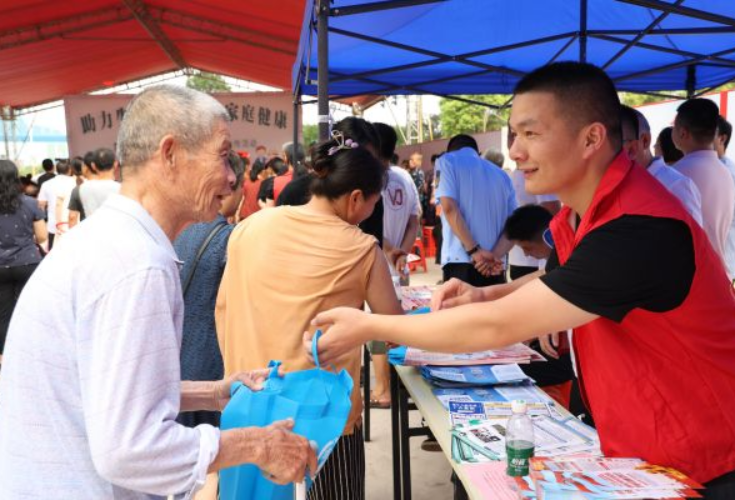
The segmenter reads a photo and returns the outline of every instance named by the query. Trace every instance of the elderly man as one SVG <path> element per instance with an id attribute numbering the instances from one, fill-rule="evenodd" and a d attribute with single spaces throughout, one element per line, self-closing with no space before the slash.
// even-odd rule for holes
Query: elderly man
<path id="1" fill-rule="evenodd" d="M 123 176 L 120 194 L 111 196 L 95 216 L 69 234 L 67 240 L 40 267 L 28 283 L 11 323 L 0 387 L 0 498 L 140 499 L 191 493 L 203 483 L 207 473 L 242 463 L 254 463 L 278 483 L 303 479 L 307 463 L 313 471 L 317 463 L 306 439 L 290 433 L 291 422 L 279 422 L 267 427 L 220 431 L 209 425 L 187 428 L 174 422 L 180 410 L 221 409 L 228 400 L 230 381 L 181 383 L 179 361 L 183 308 L 177 258 L 171 243 L 189 223 L 214 219 L 235 178 L 227 163 L 230 141 L 224 108 L 211 97 L 190 89 L 164 86 L 146 89 L 131 101 L 120 129 L 117 145 Z M 264 376 L 262 371 L 239 375 L 240 381 L 257 388 Z M 51 303 L 42 300 L 52 295 L 65 298 Z"/>

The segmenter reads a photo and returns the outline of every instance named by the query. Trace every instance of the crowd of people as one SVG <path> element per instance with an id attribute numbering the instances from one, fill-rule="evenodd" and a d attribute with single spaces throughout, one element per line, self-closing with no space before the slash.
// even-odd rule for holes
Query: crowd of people
<path id="1" fill-rule="evenodd" d="M 278 484 L 315 476 L 309 499 L 362 499 L 365 495 L 365 451 L 361 429 L 362 406 L 390 407 L 386 342 L 448 352 L 467 352 L 532 341 L 550 360 L 527 368 L 541 386 L 573 382 L 571 410 L 597 427 L 605 454 L 637 457 L 681 470 L 707 485 L 706 499 L 735 498 L 735 220 L 735 166 L 725 155 L 733 129 L 711 100 L 687 99 L 654 143 L 647 119 L 638 111 L 620 104 L 615 88 L 603 71 L 582 63 L 555 63 L 528 74 L 516 86 L 507 139 L 514 170 L 506 173 L 496 151 L 482 155 L 473 136 L 457 134 L 426 171 L 421 153 L 414 152 L 399 166 L 394 127 L 351 116 L 333 125 L 330 138 L 308 149 L 288 142 L 279 156 L 259 148 L 253 157 L 232 150 L 225 109 L 211 97 L 191 89 L 165 85 L 148 88 L 132 99 L 120 128 L 116 153 L 105 147 L 67 161 L 43 161 L 44 174 L 36 179 L 21 178 L 14 163 L 0 159 L 0 426 L 0 497 L 45 498 L 54 490 L 62 498 L 149 498 L 204 490 L 216 495 L 213 472 L 249 462 Z M 318 472 L 314 450 L 287 419 L 264 428 L 218 429 L 234 381 L 261 389 L 269 360 L 281 360 L 285 372 L 312 368 L 311 339 L 317 327 L 326 331 L 318 345 L 320 359 L 360 380 L 361 346 L 369 344 L 377 380 L 369 401 L 363 402 L 356 382 L 350 416 L 332 455 Z M 407 261 L 424 226 L 435 228 L 444 283 L 433 296 L 431 315 L 404 316 L 395 288 L 410 282 Z"/>

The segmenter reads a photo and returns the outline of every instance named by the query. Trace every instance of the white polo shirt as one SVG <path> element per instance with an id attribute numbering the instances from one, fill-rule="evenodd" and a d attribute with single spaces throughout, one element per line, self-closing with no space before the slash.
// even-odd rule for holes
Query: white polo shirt
<path id="1" fill-rule="evenodd" d="M 682 203 L 687 211 L 701 227 L 703 225 L 702 214 L 702 205 L 701 196 L 699 190 L 695 184 L 691 179 L 665 163 L 662 158 L 654 158 L 647 171 L 655 178 L 671 193 Z"/>
<path id="2" fill-rule="evenodd" d="M 727 237 L 732 223 L 735 211 L 735 183 L 724 164 L 720 161 L 715 150 L 699 150 L 686 155 L 674 165 L 677 170 L 691 179 L 699 190 L 702 201 L 702 226 L 715 250 L 724 262 Z"/>
<path id="3" fill-rule="evenodd" d="M 140 204 L 120 195 L 113 195 L 95 216 L 69 233 L 62 245 L 43 260 L 21 294 L 10 325 L 0 380 L 0 499 L 147 499 L 189 494 L 204 481 L 208 467 L 218 452 L 220 431 L 206 424 L 190 429 L 174 422 L 180 407 L 180 369 L 179 360 L 183 315 L 183 301 L 176 255 L 167 236 Z"/>

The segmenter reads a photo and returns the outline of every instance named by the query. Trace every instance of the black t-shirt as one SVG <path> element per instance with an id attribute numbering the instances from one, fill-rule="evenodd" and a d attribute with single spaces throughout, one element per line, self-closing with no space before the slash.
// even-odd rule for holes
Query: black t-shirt
<path id="1" fill-rule="evenodd" d="M 265 202 L 267 199 L 274 200 L 274 181 L 275 177 L 271 177 L 262 181 L 260 187 L 258 194 L 258 199 Z"/>
<path id="2" fill-rule="evenodd" d="M 39 188 L 39 190 L 43 183 L 55 177 L 57 175 L 52 172 L 45 172 L 44 174 L 40 175 L 37 181 L 37 184 Z"/>
<path id="3" fill-rule="evenodd" d="M 357 226 L 365 233 L 374 236 L 377 240 L 381 249 L 383 244 L 383 227 L 384 205 L 382 196 L 380 196 L 371 215 Z"/>
<path id="4" fill-rule="evenodd" d="M 314 174 L 308 174 L 295 178 L 284 187 L 276 201 L 276 206 L 301 206 L 307 204 L 311 197 L 310 188 L 311 182 L 314 178 Z"/>
<path id="5" fill-rule="evenodd" d="M 80 213 L 80 217 L 79 221 L 83 221 L 86 217 L 84 209 L 80 196 L 80 186 L 75 186 L 72 191 L 70 196 L 69 203 L 67 208 L 70 210 L 76 211 Z"/>
<path id="6" fill-rule="evenodd" d="M 625 215 L 603 225 L 586 235 L 563 266 L 559 265 L 557 253 L 553 250 L 546 267 L 546 275 L 540 279 L 558 295 L 581 309 L 620 323 L 631 310 L 638 308 L 654 312 L 665 312 L 678 307 L 688 295 L 694 277 L 695 265 L 692 234 L 684 222 L 672 219 L 641 216 Z"/>

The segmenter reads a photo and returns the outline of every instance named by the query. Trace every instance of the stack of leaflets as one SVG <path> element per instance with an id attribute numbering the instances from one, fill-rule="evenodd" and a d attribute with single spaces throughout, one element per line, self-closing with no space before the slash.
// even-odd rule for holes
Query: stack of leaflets
<path id="1" fill-rule="evenodd" d="M 429 307 L 433 291 L 436 289 L 436 286 L 406 286 L 401 288 L 401 299 L 403 311 L 411 311 L 422 308 Z"/>
<path id="2" fill-rule="evenodd" d="M 527 410 L 529 415 L 558 414 L 554 406 L 554 402 L 546 393 L 532 385 L 500 385 L 492 387 L 457 388 L 437 388 L 432 391 L 446 409 L 450 409 L 451 402 L 470 403 L 477 403 L 482 405 L 485 418 L 508 416 L 512 415 L 511 404 L 513 400 L 521 399 L 527 402 Z"/>
<path id="3" fill-rule="evenodd" d="M 557 457 L 565 455 L 584 453 L 590 455 L 599 455 L 599 441 L 596 431 L 575 418 L 569 417 L 542 415 L 533 418 L 535 449 L 535 457 Z M 502 460 L 506 458 L 505 440 L 507 420 L 469 420 L 462 422 L 458 418 L 452 428 L 452 451 L 455 461 L 460 462 L 475 463 L 492 460 Z"/>
<path id="4" fill-rule="evenodd" d="M 643 499 L 672 500 L 688 498 L 702 498 L 696 489 L 703 489 L 702 485 L 673 469 L 652 465 L 640 459 L 634 458 L 614 458 L 583 456 L 557 458 L 541 457 L 531 458 L 531 475 L 521 478 L 514 478 L 522 498 L 542 500 L 638 500 Z"/>
<path id="5" fill-rule="evenodd" d="M 530 363 L 532 361 L 546 361 L 539 353 L 522 343 L 518 343 L 505 348 L 469 353 L 456 354 L 431 352 L 409 347 L 402 346 L 392 349 L 388 353 L 389 362 L 394 365 L 422 366 L 426 365 L 443 366 L 495 365 L 502 364 Z"/>
<path id="6" fill-rule="evenodd" d="M 484 365 L 462 366 L 424 366 L 420 369 L 423 377 L 434 386 L 445 388 L 461 388 L 505 384 L 517 384 L 534 382 L 520 368 L 518 364 L 511 364 L 507 365 Z"/>

